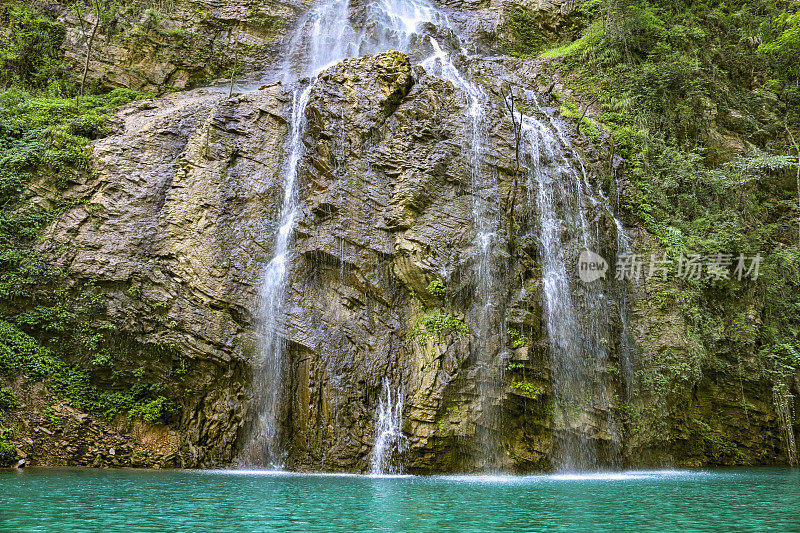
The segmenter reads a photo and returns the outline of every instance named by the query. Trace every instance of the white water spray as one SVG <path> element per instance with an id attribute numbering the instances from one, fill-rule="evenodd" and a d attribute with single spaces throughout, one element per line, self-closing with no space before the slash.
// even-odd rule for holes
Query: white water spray
<path id="1" fill-rule="evenodd" d="M 371 466 L 371 473 L 375 475 L 398 474 L 402 473 L 401 457 L 408 447 L 408 441 L 402 430 L 403 398 L 401 392 L 397 391 L 393 394 L 389 379 L 384 377 L 382 390 L 376 415 L 375 428 L 375 436 L 370 460 Z"/>
<path id="2" fill-rule="evenodd" d="M 492 354 L 504 346 L 490 343 L 492 336 L 503 338 L 502 315 L 498 299 L 500 293 L 492 267 L 500 233 L 500 194 L 496 176 L 491 172 L 487 114 L 491 99 L 454 63 L 454 58 L 465 53 L 460 44 L 448 52 L 428 30 L 432 27 L 458 37 L 446 15 L 425 0 L 377 0 L 354 9 L 347 0 L 328 0 L 304 14 L 288 47 L 281 73 L 285 83 L 318 75 L 323 70 L 347 58 L 393 50 L 405 51 L 418 60 L 428 74 L 446 79 L 468 100 L 471 132 L 470 155 L 472 182 L 476 290 L 473 320 L 479 364 L 489 372 L 496 362 Z M 575 296 L 576 288 L 568 275 L 569 259 L 568 246 L 595 247 L 600 242 L 585 213 L 602 204 L 591 189 L 581 160 L 575 156 L 558 122 L 546 114 L 535 96 L 531 100 L 540 118 L 521 115 L 527 161 L 529 200 L 540 215 L 537 238 L 540 244 L 546 323 L 553 355 L 553 384 L 556 396 L 562 404 L 572 406 L 591 375 L 591 359 L 607 359 L 608 320 L 602 316 L 602 299 L 607 296 L 599 289 L 590 289 Z M 256 378 L 260 380 L 258 433 L 246 456 L 255 464 L 282 465 L 278 408 L 283 387 L 285 342 L 279 333 L 291 262 L 291 239 L 298 207 L 295 179 L 303 151 L 301 139 L 311 85 L 307 84 L 294 92 L 284 198 L 274 255 L 266 269 L 261 290 L 262 347 Z M 389 473 L 399 445 L 405 442 L 402 433 L 402 399 L 385 385 L 377 411 L 372 465 L 373 473 Z M 585 446 L 564 451 L 564 467 L 595 463 L 593 452 Z M 564 411 L 565 426 L 581 435 L 582 411 L 575 416 Z M 481 379 L 481 397 L 487 402 L 491 380 Z M 487 464 L 493 444 L 486 443 L 483 460 Z M 569 228 L 571 242 L 564 241 L 565 228 Z"/>
<path id="3" fill-rule="evenodd" d="M 294 37 L 290 40 L 282 70 L 283 82 L 314 76 L 344 59 L 391 50 L 398 50 L 417 56 L 429 55 L 420 63 L 428 73 L 448 80 L 468 99 L 471 124 L 470 162 L 472 168 L 473 214 L 475 228 L 476 272 L 476 348 L 481 356 L 481 364 L 488 369 L 491 365 L 491 358 L 483 343 L 492 333 L 492 328 L 499 331 L 494 298 L 497 293 L 491 267 L 492 254 L 499 232 L 498 187 L 496 178 L 488 171 L 487 158 L 489 142 L 486 116 L 489 103 L 487 95 L 455 66 L 454 55 L 465 53 L 462 47 L 451 52 L 445 51 L 437 40 L 422 29 L 427 25 L 456 34 L 446 15 L 425 0 L 376 0 L 363 6 L 352 6 L 348 0 L 329 0 L 312 9 L 301 19 Z M 382 395 L 375 432 L 378 438 L 401 435 L 402 405 L 386 408 L 392 402 Z M 270 392 L 265 413 L 270 422 L 262 425 L 266 429 L 277 427 L 275 407 L 279 398 L 271 398 L 278 392 Z M 376 454 L 373 458 L 373 470 L 384 471 L 385 446 L 376 440 Z M 278 371 L 270 373 L 263 385 L 280 392 L 282 373 Z M 283 301 L 282 289 L 285 281 L 265 284 L 266 292 L 276 291 L 276 300 Z M 272 366 L 281 369 L 282 350 L 271 350 L 277 356 Z M 281 311 L 276 305 L 262 308 L 265 313 L 277 314 Z M 391 428 L 385 425 L 388 420 L 395 420 Z M 385 390 L 384 395 L 391 396 L 391 391 Z M 481 384 L 490 382 L 482 378 Z"/>
<path id="4" fill-rule="evenodd" d="M 284 175 L 284 191 L 279 220 L 279 227 L 276 233 L 273 255 L 265 269 L 260 287 L 259 298 L 259 351 L 254 366 L 254 407 L 257 413 L 256 425 L 242 454 L 243 463 L 254 465 L 266 465 L 277 468 L 283 466 L 284 455 L 281 445 L 279 406 L 285 371 L 285 339 L 281 332 L 283 313 L 291 257 L 290 244 L 299 208 L 296 183 L 299 163 L 304 150 L 302 140 L 305 123 L 305 110 L 312 88 L 310 84 L 302 88 L 296 88 L 293 93 L 289 140 L 287 147 L 289 158 Z"/>
<path id="5" fill-rule="evenodd" d="M 556 415 L 564 431 L 556 457 L 557 467 L 566 470 L 597 468 L 599 462 L 596 449 L 588 435 L 598 430 L 588 426 L 591 413 L 597 411 L 611 412 L 611 399 L 604 383 L 598 379 L 600 370 L 610 357 L 612 333 L 613 313 L 617 312 L 625 325 L 624 301 L 618 302 L 603 282 L 598 281 L 593 284 L 576 284 L 573 259 L 582 250 L 599 251 L 601 244 L 599 233 L 600 215 L 610 217 L 615 226 L 618 251 L 628 251 L 628 239 L 621 224 L 608 209 L 608 204 L 601 189 L 595 191 L 589 182 L 582 160 L 573 148 L 558 119 L 540 103 L 538 95 L 529 92 L 526 96 L 536 115 L 518 115 L 522 125 L 523 151 L 527 159 L 529 201 L 539 214 L 537 233 L 542 272 L 544 314 L 551 352 L 553 390 L 557 405 Z M 620 353 L 621 363 L 625 372 L 627 354 Z M 607 422 L 609 433 L 614 433 L 614 423 L 610 418 Z M 623 337 L 619 351 L 624 353 L 627 348 Z M 590 222 L 586 213 L 595 213 L 596 219 Z"/>

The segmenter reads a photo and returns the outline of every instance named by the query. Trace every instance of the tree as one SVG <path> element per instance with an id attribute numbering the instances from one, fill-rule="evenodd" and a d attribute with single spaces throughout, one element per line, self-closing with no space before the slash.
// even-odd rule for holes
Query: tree
<path id="1" fill-rule="evenodd" d="M 48 17 L 25 5 L 14 3 L 0 6 L 0 19 L 9 19 L 9 32 L 5 35 L 0 35 L 0 78 L 5 86 L 15 86 L 27 89 L 46 89 L 52 86 L 58 92 L 64 92 L 63 82 L 67 79 L 68 69 L 63 59 L 62 45 L 66 31 L 61 23 Z"/>
<path id="2" fill-rule="evenodd" d="M 775 29 L 778 35 L 774 40 L 761 44 L 758 50 L 769 55 L 777 62 L 777 66 L 783 75 L 796 84 L 800 83 L 800 46 L 800 12 L 793 13 L 784 12 L 775 19 Z"/>
<path id="3" fill-rule="evenodd" d="M 101 5 L 99 0 L 92 0 L 90 6 L 94 12 L 96 20 L 92 28 L 91 33 L 88 37 L 86 58 L 80 86 L 79 94 L 84 95 L 85 83 L 87 78 L 93 44 L 96 36 L 97 31 L 102 19 Z M 83 13 L 80 7 L 80 4 L 76 4 L 76 11 L 81 23 L 82 30 L 86 39 L 86 35 L 87 29 L 83 23 Z"/>

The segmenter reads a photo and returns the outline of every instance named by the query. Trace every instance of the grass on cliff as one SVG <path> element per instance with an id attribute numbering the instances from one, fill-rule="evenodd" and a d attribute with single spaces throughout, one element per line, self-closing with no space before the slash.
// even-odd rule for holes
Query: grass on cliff
<path id="1" fill-rule="evenodd" d="M 97 413 L 109 418 L 121 413 L 131 416 L 142 416 L 145 420 L 153 422 L 159 419 L 171 409 L 169 402 L 162 395 L 152 398 L 142 397 L 141 392 L 149 386 L 142 384 L 138 387 L 117 391 L 100 390 L 93 385 L 90 374 L 74 365 L 70 365 L 43 346 L 34 338 L 8 322 L 0 319 L 0 376 L 11 378 L 22 374 L 31 381 L 44 381 L 50 391 L 59 397 L 68 400 L 73 407 L 86 411 Z M 5 409 L 15 407 L 10 403 Z"/>
<path id="2" fill-rule="evenodd" d="M 504 47 L 507 53 L 520 57 L 528 57 L 533 55 L 546 45 L 547 39 L 538 30 L 538 23 L 531 11 L 523 7 L 512 5 L 504 10 L 504 21 L 500 29 L 508 36 Z"/>
<path id="3" fill-rule="evenodd" d="M 116 107 L 151 95 L 121 88 L 108 93 L 76 97 L 74 71 L 65 64 L 63 47 L 64 29 L 58 21 L 18 1 L 0 7 L 0 77 L 6 85 L 0 92 L 0 378 L 12 379 L 21 375 L 32 381 L 44 381 L 50 391 L 76 408 L 109 417 L 122 413 L 152 421 L 168 417 L 174 409 L 175 402 L 163 396 L 164 383 L 146 376 L 145 370 L 119 353 L 116 326 L 104 318 L 104 293 L 90 280 L 69 280 L 67 273 L 38 248 L 44 228 L 64 211 L 86 200 L 64 193 L 69 186 L 91 177 L 91 140 L 110 134 L 109 113 Z M 8 436 L 8 429 L 0 418 L 0 434 Z M 111 376 L 98 382 L 97 374 Z"/>
<path id="4" fill-rule="evenodd" d="M 75 407 L 110 417 L 123 412 L 153 421 L 168 413 L 172 404 L 133 375 L 118 380 L 129 385 L 112 391 L 103 391 L 92 385 L 92 375 L 66 360 L 112 362 L 110 345 L 115 326 L 100 319 L 96 310 L 102 308 L 102 295 L 89 281 L 78 289 L 66 287 L 68 274 L 35 248 L 44 227 L 77 201 L 64 199 L 59 193 L 71 183 L 90 175 L 90 140 L 108 134 L 108 113 L 118 106 L 149 95 L 120 88 L 107 94 L 73 98 L 33 95 L 16 87 L 0 91 L 0 258 L 0 297 L 5 302 L 0 308 L 0 351 L 0 373 L 9 378 L 21 374 L 32 380 L 45 380 L 52 391 Z M 52 192 L 46 202 L 31 203 L 27 190 L 33 182 Z M 26 333 L 22 329 L 35 333 L 40 340 Z"/>
<path id="5" fill-rule="evenodd" d="M 630 184 L 619 201 L 627 224 L 645 228 L 655 240 L 654 253 L 666 252 L 673 258 L 682 253 L 764 255 L 758 282 L 731 279 L 683 281 L 657 285 L 651 299 L 680 309 L 688 324 L 688 334 L 703 351 L 687 361 L 668 357 L 654 362 L 679 396 L 710 366 L 725 367 L 715 354 L 728 353 L 758 361 L 762 378 L 773 384 L 777 409 L 791 401 L 790 389 L 800 368 L 800 219 L 798 159 L 800 131 L 800 7 L 775 0 L 735 1 L 723 3 L 648 0 L 593 0 L 583 5 L 584 33 L 580 39 L 543 52 L 540 57 L 555 59 L 551 68 L 558 69 L 578 98 L 599 108 L 597 118 L 609 136 L 608 160 L 619 154 L 626 160 L 624 179 Z"/>
<path id="6" fill-rule="evenodd" d="M 45 207 L 32 204 L 24 193 L 30 184 L 39 180 L 59 191 L 90 172 L 90 140 L 108 134 L 108 113 L 115 107 L 149 95 L 120 88 L 105 95 L 70 98 L 36 95 L 16 88 L 0 91 L 0 212 L 0 243 L 5 244 L 0 261 L 8 261 L 14 255 L 13 245 L 34 240 L 44 224 L 48 223 L 67 203 L 57 194 L 51 198 L 51 205 Z M 0 295 L 8 297 L 17 291 L 6 282 L 20 280 L 3 280 L 0 273 Z"/>

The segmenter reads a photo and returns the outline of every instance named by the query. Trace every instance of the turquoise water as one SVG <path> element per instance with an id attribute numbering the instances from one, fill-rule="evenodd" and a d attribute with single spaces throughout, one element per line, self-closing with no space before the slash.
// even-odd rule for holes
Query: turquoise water
<path id="1" fill-rule="evenodd" d="M 151 531 L 155 532 L 202 531 L 342 531 L 423 531 L 446 532 L 493 531 L 521 532 L 526 531 L 800 531 L 800 471 L 785 469 L 638 472 L 586 475 L 402 477 L 381 478 L 344 475 L 309 475 L 230 471 L 171 471 L 59 469 L 0 470 L 0 531 Z"/>

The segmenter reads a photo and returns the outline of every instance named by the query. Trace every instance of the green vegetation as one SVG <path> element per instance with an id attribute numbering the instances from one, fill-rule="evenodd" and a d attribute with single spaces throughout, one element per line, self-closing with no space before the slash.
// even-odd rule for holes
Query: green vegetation
<path id="1" fill-rule="evenodd" d="M 174 403 L 163 396 L 159 396 L 151 400 L 146 400 L 136 403 L 129 409 L 128 414 L 130 418 L 139 417 L 148 422 L 156 422 L 164 419 L 167 415 L 174 414 L 177 408 Z"/>
<path id="2" fill-rule="evenodd" d="M 65 37 L 65 30 L 62 24 L 55 20 L 42 14 L 22 3 L 13 2 L 0 5 L 0 20 L 9 20 L 6 36 L 0 33 L 0 71 L 4 88 L 17 87 L 29 90 L 43 91 L 52 96 L 61 95 L 74 91 L 77 87 L 73 72 L 65 63 L 61 44 Z"/>
<path id="3" fill-rule="evenodd" d="M 427 288 L 427 292 L 433 296 L 439 298 L 443 298 L 446 294 L 446 288 L 444 284 L 441 280 L 434 280 L 429 283 Z"/>
<path id="4" fill-rule="evenodd" d="M 510 372 L 516 371 L 523 370 L 525 367 L 524 363 L 520 362 L 509 361 L 506 366 L 506 371 L 512 371 Z"/>
<path id="5" fill-rule="evenodd" d="M 800 54 L 800 11 L 795 4 L 793 12 L 791 7 L 787 5 L 787 11 L 782 12 L 773 18 L 771 27 L 766 31 L 767 37 L 757 50 L 769 58 L 773 66 L 772 71 L 775 77 L 768 81 L 768 86 L 780 93 L 783 99 L 796 105 L 800 104 L 800 62 L 798 58 Z"/>
<path id="6" fill-rule="evenodd" d="M 546 43 L 546 39 L 539 31 L 537 22 L 531 11 L 526 8 L 514 5 L 505 9 L 504 14 L 504 22 L 500 29 L 507 35 L 505 48 L 508 53 L 521 57 L 531 56 L 536 54 Z"/>
<path id="7" fill-rule="evenodd" d="M 1 370 L 7 377 L 21 372 L 31 379 L 47 379 L 54 391 L 68 399 L 76 407 L 110 415 L 133 408 L 143 391 L 116 392 L 105 395 L 89 387 L 89 375 L 60 360 L 58 355 L 18 328 L 38 332 L 65 358 L 91 360 L 97 364 L 110 361 L 109 346 L 114 325 L 100 320 L 98 309 L 102 308 L 102 294 L 92 282 L 85 282 L 78 291 L 65 285 L 66 273 L 33 247 L 43 227 L 75 203 L 55 195 L 46 206 L 30 203 L 25 194 L 26 187 L 33 182 L 50 182 L 57 192 L 90 173 L 90 139 L 106 134 L 107 113 L 116 106 L 147 95 L 119 89 L 105 95 L 85 96 L 78 100 L 49 96 L 35 96 L 16 87 L 0 92 L 0 244 L 0 297 L 14 304 L 3 308 L 0 341 Z"/>
<path id="8" fill-rule="evenodd" d="M 420 317 L 417 323 L 417 327 L 411 333 L 412 338 L 421 338 L 426 339 L 430 338 L 437 339 L 446 334 L 454 334 L 460 337 L 469 334 L 469 329 L 465 322 L 440 308 L 436 308 L 427 311 Z"/>
<path id="9" fill-rule="evenodd" d="M 5 422 L 3 416 L 6 412 L 18 406 L 18 401 L 13 390 L 9 387 L 0 387 L 0 466 L 6 465 L 16 460 L 17 456 L 16 448 L 12 443 L 8 442 L 9 437 L 14 433 L 10 428 L 5 427 Z"/>
<path id="10" fill-rule="evenodd" d="M 19 404 L 13 390 L 9 387 L 0 387 L 0 414 L 14 408 Z"/>
<path id="11" fill-rule="evenodd" d="M 92 178 L 90 159 L 91 140 L 107 135 L 109 114 L 117 106 L 150 95 L 124 89 L 76 98 L 77 82 L 64 61 L 62 46 L 64 30 L 60 23 L 22 4 L 14 3 L 0 7 L 2 19 L 10 22 L 0 41 L 0 76 L 7 85 L 0 93 L 0 302 L 0 376 L 10 379 L 22 375 L 33 381 L 45 381 L 48 390 L 75 407 L 109 417 L 122 413 L 152 421 L 167 418 L 174 410 L 174 402 L 161 395 L 165 383 L 147 381 L 145 374 L 134 375 L 117 350 L 116 326 L 103 317 L 105 298 L 101 289 L 91 280 L 67 283 L 67 273 L 53 261 L 53 254 L 40 251 L 37 247 L 43 228 L 67 209 L 80 205 L 82 200 L 61 193 L 73 183 Z M 26 191 L 33 183 L 50 193 L 45 200 L 33 203 Z M 0 389 L 0 411 L 10 408 L 14 398 L 9 388 Z M 96 213 L 102 206 L 86 205 L 87 212 Z"/>
<path id="12" fill-rule="evenodd" d="M 550 59 L 571 56 L 582 52 L 602 39 L 603 33 L 601 24 L 595 23 L 589 29 L 585 30 L 584 34 L 576 40 L 544 50 L 537 56 L 542 59 Z"/>
<path id="13" fill-rule="evenodd" d="M 155 421 L 171 412 L 175 407 L 161 395 L 151 400 L 152 393 L 160 388 L 142 382 L 143 374 L 132 372 L 129 376 L 119 375 L 118 377 L 135 383 L 132 387 L 118 390 L 101 390 L 93 384 L 89 373 L 74 365 L 69 364 L 55 355 L 53 351 L 41 345 L 31 336 L 4 320 L 0 320 L 0 376 L 9 377 L 23 375 L 30 380 L 46 382 L 49 390 L 59 397 L 67 400 L 75 408 L 97 413 L 110 418 L 120 413 L 125 413 L 131 416 L 139 416 L 149 421 Z"/>
<path id="14" fill-rule="evenodd" d="M 725 439 L 724 436 L 714 431 L 708 424 L 696 419 L 695 423 L 698 432 L 702 437 L 705 453 L 713 457 L 718 461 L 727 458 L 734 457 L 744 461 L 746 457 L 736 444 Z"/>
<path id="15" fill-rule="evenodd" d="M 680 308 L 693 349 L 689 354 L 660 353 L 650 364 L 660 368 L 661 390 L 672 391 L 675 400 L 702 375 L 702 366 L 723 364 L 714 355 L 722 351 L 756 359 L 765 378 L 773 383 L 776 406 L 780 413 L 790 401 L 789 384 L 800 367 L 800 325 L 797 320 L 800 297 L 800 265 L 798 140 L 800 136 L 800 15 L 796 4 L 769 0 L 716 3 L 646 0 L 604 0 L 585 3 L 586 26 L 582 38 L 545 52 L 540 57 L 557 59 L 552 63 L 583 102 L 595 102 L 602 111 L 597 117 L 610 136 L 610 156 L 623 155 L 630 185 L 619 203 L 629 224 L 644 227 L 656 240 L 651 252 L 676 258 L 682 253 L 763 255 L 759 281 L 707 278 L 653 284 L 653 303 L 658 309 Z M 565 101 L 561 112 L 575 119 L 577 108 Z"/>
<path id="16" fill-rule="evenodd" d="M 511 346 L 516 349 L 526 346 L 529 340 L 527 336 L 520 332 L 517 328 L 513 327 L 507 327 L 507 333 L 511 342 Z"/>
<path id="17" fill-rule="evenodd" d="M 531 399 L 537 399 L 544 393 L 544 389 L 529 382 L 525 381 L 513 381 L 511 384 L 511 388 L 519 394 L 523 396 L 527 397 Z"/>
<path id="18" fill-rule="evenodd" d="M 0 436 L 0 465 L 6 465 L 14 462 L 18 458 L 16 447 L 4 438 L 6 436 Z"/>
<path id="19" fill-rule="evenodd" d="M 573 102 L 565 101 L 560 107 L 559 111 L 563 117 L 573 119 L 577 121 L 578 131 L 586 135 L 596 144 L 600 142 L 600 133 L 598 128 L 594 121 L 584 115 L 584 113 L 579 111 Z"/>

